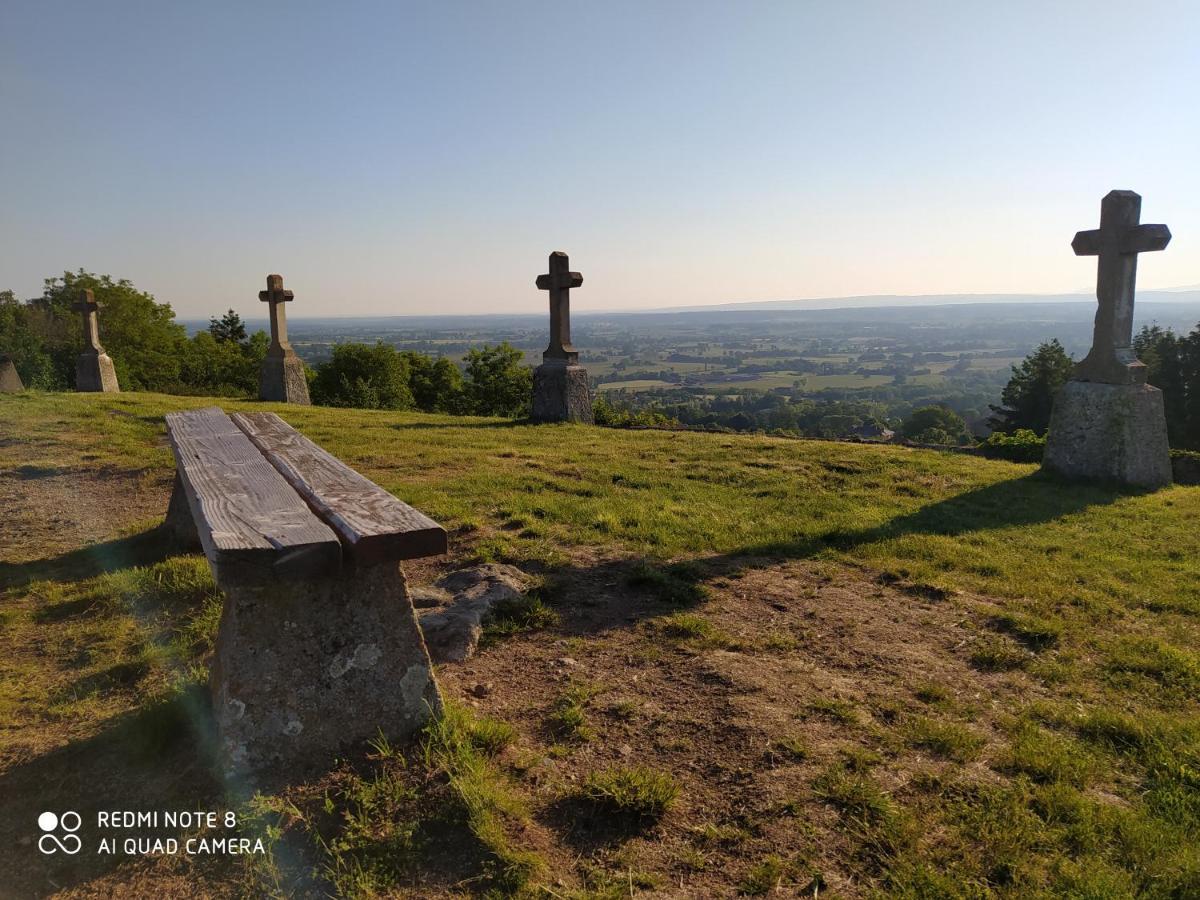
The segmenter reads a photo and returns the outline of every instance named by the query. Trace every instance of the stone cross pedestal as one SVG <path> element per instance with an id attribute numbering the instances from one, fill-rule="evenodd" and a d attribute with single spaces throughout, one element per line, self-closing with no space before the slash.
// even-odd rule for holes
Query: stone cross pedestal
<path id="1" fill-rule="evenodd" d="M 259 300 L 269 303 L 271 342 L 260 371 L 259 400 L 309 405 L 310 401 L 303 363 L 288 343 L 285 303 L 294 300 L 293 291 L 283 289 L 283 277 L 278 274 L 267 275 L 267 290 L 259 292 Z"/>
<path id="2" fill-rule="evenodd" d="M 532 418 L 535 422 L 573 421 L 590 424 L 594 422 L 590 390 L 586 370 L 578 364 L 578 353 L 571 344 L 569 302 L 571 289 L 581 286 L 583 279 L 581 273 L 569 271 L 569 260 L 566 252 L 556 251 L 549 255 L 549 271 L 536 279 L 537 289 L 549 291 L 550 307 L 550 343 L 543 355 L 543 364 L 534 371 Z"/>
<path id="3" fill-rule="evenodd" d="M 23 390 L 24 386 L 10 356 L 6 354 L 0 354 L 0 393 L 14 393 Z"/>
<path id="4" fill-rule="evenodd" d="M 89 289 L 83 289 L 73 308 L 82 314 L 85 348 L 77 359 L 76 372 L 76 391 L 81 392 L 120 392 L 113 362 L 100 343 L 98 332 L 98 312 L 101 306 L 94 298 L 94 292 Z"/>
<path id="5" fill-rule="evenodd" d="M 1164 249 L 1172 236 L 1165 225 L 1139 225 L 1141 197 L 1132 191 L 1111 191 L 1102 201 L 1100 229 L 1078 232 L 1071 245 L 1077 255 L 1098 256 L 1097 296 L 1098 302 L 1092 348 L 1056 398 L 1049 427 L 1043 468 L 1068 477 L 1097 479 L 1144 487 L 1157 487 L 1171 483 L 1172 477 L 1162 391 L 1146 384 L 1146 369 L 1132 349 L 1137 253 Z"/>

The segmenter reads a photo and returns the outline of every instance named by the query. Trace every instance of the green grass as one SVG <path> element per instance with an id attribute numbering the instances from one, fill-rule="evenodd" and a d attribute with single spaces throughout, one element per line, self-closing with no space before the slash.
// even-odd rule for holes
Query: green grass
<path id="1" fill-rule="evenodd" d="M 656 821 L 666 814 L 677 798 L 680 789 L 669 774 L 644 767 L 611 768 L 588 774 L 578 795 L 592 806 L 608 815 L 650 822 Z"/>
<path id="2" fill-rule="evenodd" d="M 1149 494 L 1061 482 L 1039 476 L 1033 466 L 906 448 L 673 432 L 606 430 L 415 414 L 321 409 L 219 401 L 227 409 L 273 409 L 325 448 L 451 529 L 457 558 L 498 559 L 551 570 L 569 565 L 652 604 L 649 617 L 690 647 L 725 638 L 704 606 L 721 580 L 786 559 L 895 577 L 925 591 L 911 600 L 962 606 L 964 644 L 946 643 L 946 659 L 973 664 L 969 674 L 897 673 L 904 699 L 885 717 L 873 706 L 833 698 L 799 706 L 797 728 L 838 731 L 841 740 L 871 744 L 834 764 L 813 785 L 815 796 L 838 812 L 852 858 L 833 848 L 853 877 L 889 896 L 1200 896 L 1200 651 L 1200 588 L 1193 551 L 1200 524 L 1200 488 L 1179 486 Z M 199 556 L 138 559 L 136 535 L 50 560 L 45 550 L 8 534 L 0 578 L 3 630 L 15 652 L 0 660 L 0 738 L 10 742 L 26 728 L 64 722 L 85 727 L 130 713 L 147 759 L 189 723 L 222 603 Z M 318 831 L 347 845 L 327 862 L 347 895 L 377 893 L 421 850 L 424 820 L 412 804 L 435 800 L 480 849 L 490 886 L 527 886 L 542 863 L 521 840 L 530 812 L 505 772 L 515 734 L 507 724 L 457 717 L 408 764 L 425 782 L 392 772 L 377 783 L 369 772 L 331 797 L 339 826 Z M 0 469 L 15 480 L 88 469 L 133 472 L 162 484 L 174 466 L 164 441 L 163 412 L 212 404 L 208 399 L 138 395 L 28 394 L 0 396 L 0 419 L 20 440 L 0 443 Z M 986 685 L 1030 682 L 1055 709 L 1010 710 L 1013 722 L 984 749 L 971 716 L 987 706 Z M 674 785 L 618 772 L 589 777 L 596 804 L 614 810 L 669 796 Z M 550 626 L 556 609 L 536 590 L 488 624 L 493 637 Z M 602 745 L 579 746 L 570 735 L 592 728 L 589 698 L 574 697 L 560 738 L 576 764 Z M 931 767 L 907 781 L 887 780 L 892 766 L 923 753 L 971 765 Z M 774 849 L 754 844 L 752 822 L 712 826 L 748 836 L 734 884 Z M 796 739 L 797 752 L 773 743 L 775 763 L 828 761 L 828 750 Z M 75 576 L 78 561 L 122 553 L 130 559 L 105 558 L 106 575 Z M 762 627 L 746 643 L 796 653 Z M 373 870 L 376 849 L 398 862 L 390 877 Z M 72 669 L 47 670 L 48 658 L 71 660 Z"/>
<path id="3" fill-rule="evenodd" d="M 961 725 L 920 716 L 912 719 L 905 725 L 904 730 L 908 742 L 911 746 L 921 748 L 956 762 L 965 762 L 977 757 L 985 743 L 984 738 Z"/>
<path id="4" fill-rule="evenodd" d="M 595 731 L 589 722 L 588 710 L 597 690 L 591 686 L 576 683 L 569 686 L 557 699 L 548 717 L 547 722 L 551 732 L 556 739 L 579 743 L 583 743 L 592 740 L 595 736 Z"/>
<path id="5" fill-rule="evenodd" d="M 669 640 L 681 644 L 685 643 L 697 648 L 706 649 L 733 648 L 737 642 L 729 635 L 704 616 L 691 613 L 677 612 L 656 620 L 652 623 L 656 630 Z"/>
<path id="6" fill-rule="evenodd" d="M 554 625 L 559 619 L 557 612 L 548 605 L 537 591 L 531 591 L 518 598 L 503 600 L 493 605 L 485 622 L 481 639 L 481 646 L 485 648 L 513 635 L 543 629 Z"/>

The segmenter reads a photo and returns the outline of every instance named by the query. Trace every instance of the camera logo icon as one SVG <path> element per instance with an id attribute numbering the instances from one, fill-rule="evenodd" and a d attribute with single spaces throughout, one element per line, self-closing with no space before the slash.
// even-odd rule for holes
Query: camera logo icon
<path id="1" fill-rule="evenodd" d="M 39 850 L 45 855 L 51 855 L 61 851 L 69 856 L 81 851 L 82 841 L 74 832 L 78 831 L 81 825 L 81 816 L 72 810 L 61 814 L 47 811 L 38 816 L 38 825 L 43 833 L 38 840 Z M 56 832 L 61 828 L 63 833 L 61 837 Z"/>

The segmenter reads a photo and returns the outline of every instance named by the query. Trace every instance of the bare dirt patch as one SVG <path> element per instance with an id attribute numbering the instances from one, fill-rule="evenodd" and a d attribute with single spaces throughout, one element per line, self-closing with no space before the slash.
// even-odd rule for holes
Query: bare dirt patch
<path id="1" fill-rule="evenodd" d="M 977 635 L 977 598 L 928 599 L 846 567 L 818 563 L 741 560 L 734 574 L 711 581 L 712 599 L 679 612 L 625 585 L 628 560 L 588 561 L 558 583 L 563 620 L 557 634 L 522 635 L 439 673 L 446 694 L 518 726 L 522 777 L 537 798 L 540 821 L 559 838 L 557 867 L 565 886 L 576 887 L 580 878 L 642 879 L 643 891 L 668 897 L 732 896 L 755 863 L 772 854 L 799 862 L 804 879 L 854 897 L 866 889 L 845 865 L 851 840 L 842 833 L 845 820 L 813 790 L 818 773 L 841 762 L 867 766 L 886 792 L 902 794 L 917 773 L 943 771 L 950 763 L 900 740 L 892 727 L 909 715 L 930 713 L 927 692 L 983 742 L 983 760 L 993 739 L 992 720 L 1020 696 L 1028 701 L 1035 684 L 1021 672 L 983 673 L 972 667 L 969 654 Z M 681 787 L 678 804 L 661 824 L 643 833 L 617 834 L 561 802 L 593 771 L 614 766 L 645 766 L 671 774 Z M 587 741 L 562 738 L 547 723 L 562 692 L 582 684 L 591 695 L 585 706 L 592 736 Z M 671 637 L 663 618 L 676 614 L 700 619 L 712 625 L 707 637 Z M 964 773 L 985 780 L 995 777 L 977 760 Z"/>
<path id="2" fill-rule="evenodd" d="M 171 487 L 171 476 L 162 472 L 133 469 L 44 468 L 25 466 L 0 472 L 0 508 L 4 511 L 3 526 L 0 530 L 0 564 L 21 564 L 79 550 L 114 537 L 135 524 L 164 514 Z"/>

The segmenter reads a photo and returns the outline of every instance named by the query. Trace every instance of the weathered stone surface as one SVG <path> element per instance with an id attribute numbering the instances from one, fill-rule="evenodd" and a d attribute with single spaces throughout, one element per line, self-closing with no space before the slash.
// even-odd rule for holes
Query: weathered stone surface
<path id="1" fill-rule="evenodd" d="M 446 576 L 436 584 L 441 592 L 454 596 L 447 605 L 420 611 L 420 623 L 431 657 L 435 663 L 460 662 L 474 654 L 481 634 L 483 620 L 497 603 L 519 599 L 529 586 L 529 578 L 518 569 L 507 565 L 489 564 L 462 570 Z"/>
<path id="2" fill-rule="evenodd" d="M 11 358 L 5 354 L 0 354 L 0 392 L 17 392 L 23 390 L 24 386 Z"/>
<path id="3" fill-rule="evenodd" d="M 271 342 L 260 371 L 259 400 L 309 405 L 310 400 L 303 363 L 295 353 L 288 340 L 285 303 L 294 300 L 294 292 L 283 288 L 282 275 L 272 274 L 267 276 L 267 289 L 259 292 L 259 300 L 269 304 L 270 318 Z"/>
<path id="4" fill-rule="evenodd" d="M 77 357 L 76 374 L 76 391 L 81 392 L 120 392 L 114 365 L 112 359 L 103 351 L 98 353 L 91 350 L 86 350 Z"/>
<path id="5" fill-rule="evenodd" d="M 164 526 L 178 545 L 184 548 L 200 549 L 201 544 L 181 479 L 177 471 L 174 480 L 173 488 L 164 522 Z"/>
<path id="6" fill-rule="evenodd" d="M 537 422 L 556 422 L 565 421 L 593 423 L 592 404 L 586 371 L 578 363 L 578 353 L 571 343 L 569 302 L 571 289 L 581 286 L 583 279 L 581 273 L 569 271 L 569 259 L 566 253 L 556 250 L 549 256 L 549 271 L 536 279 L 537 289 L 549 291 L 550 300 L 550 343 L 543 355 L 543 365 L 535 369 L 532 404 L 532 421 Z"/>
<path id="7" fill-rule="evenodd" d="M 337 576 L 309 580 L 220 583 L 227 599 L 218 634 L 210 683 L 222 759 L 228 774 L 254 773 L 279 774 L 327 764 L 341 752 L 383 734 L 395 740 L 411 736 L 433 715 L 441 714 L 441 701 L 428 656 L 398 562 L 346 570 Z"/>
<path id="8" fill-rule="evenodd" d="M 418 609 L 431 609 L 447 605 L 453 601 L 453 595 L 442 589 L 431 586 L 410 586 L 409 592 L 412 603 Z"/>
<path id="9" fill-rule="evenodd" d="M 587 371 L 582 366 L 545 363 L 535 369 L 533 385 L 532 420 L 539 423 L 564 421 L 593 424 L 594 415 Z"/>
<path id="10" fill-rule="evenodd" d="M 1171 484 L 1172 475 L 1162 394 L 1157 388 L 1142 384 L 1119 385 L 1069 380 L 1056 398 L 1048 432 L 1043 468 L 1069 478 L 1107 480 L 1135 486 L 1151 488 Z"/>
<path id="11" fill-rule="evenodd" d="M 563 251 L 553 251 L 549 257 L 548 273 L 538 276 L 535 282 L 537 289 L 549 291 L 550 307 L 550 343 L 543 355 L 544 362 L 554 360 L 573 365 L 578 362 L 578 354 L 571 343 L 569 302 L 571 289 L 582 286 L 583 279 L 581 273 L 569 271 L 569 256 Z"/>
<path id="12" fill-rule="evenodd" d="M 99 342 L 98 315 L 101 304 L 96 301 L 92 290 L 85 289 L 80 292 L 79 298 L 73 306 L 82 316 L 85 348 L 77 359 L 76 372 L 76 391 L 81 392 L 120 392 L 113 362 Z"/>
<path id="13" fill-rule="evenodd" d="M 281 355 L 272 355 L 269 351 L 261 366 L 259 385 L 259 400 L 290 403 L 300 405 L 310 405 L 310 399 L 302 360 L 289 348 Z"/>
<path id="14" fill-rule="evenodd" d="M 1137 359 L 1132 342 L 1137 253 L 1164 249 L 1172 236 L 1165 225 L 1139 225 L 1141 197 L 1132 191 L 1111 191 L 1102 201 L 1100 229 L 1078 232 L 1071 245 L 1077 255 L 1098 255 L 1097 293 L 1098 303 L 1092 348 L 1055 400 L 1042 467 L 1069 478 L 1102 479 L 1140 487 L 1157 487 L 1171 483 L 1172 476 L 1162 392 L 1146 385 L 1146 366 Z"/>
<path id="15" fill-rule="evenodd" d="M 1102 199 L 1100 229 L 1078 232 L 1071 245 L 1076 255 L 1097 255 L 1097 290 L 1098 306 L 1094 327 L 1093 345 L 1087 357 L 1077 365 L 1072 377 L 1076 380 L 1116 384 L 1140 384 L 1146 381 L 1146 368 L 1137 358 L 1132 346 L 1137 253 L 1164 249 L 1172 238 L 1166 225 L 1139 224 L 1141 197 L 1133 191 L 1114 190 Z"/>

